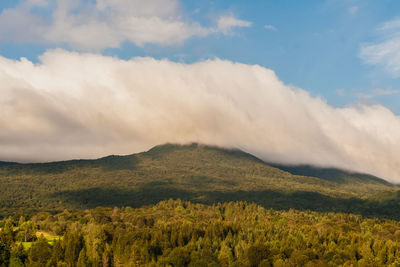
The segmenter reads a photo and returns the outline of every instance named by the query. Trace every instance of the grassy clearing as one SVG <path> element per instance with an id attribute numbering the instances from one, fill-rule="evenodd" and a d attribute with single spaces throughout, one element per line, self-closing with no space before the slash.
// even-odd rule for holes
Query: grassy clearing
<path id="1" fill-rule="evenodd" d="M 37 238 L 41 237 L 42 236 L 45 238 L 50 245 L 53 245 L 56 240 L 62 240 L 62 236 L 58 236 L 54 234 L 48 232 L 42 231 L 37 231 L 35 234 Z M 29 250 L 32 246 L 33 242 L 19 242 L 19 244 L 22 244 L 25 250 Z"/>

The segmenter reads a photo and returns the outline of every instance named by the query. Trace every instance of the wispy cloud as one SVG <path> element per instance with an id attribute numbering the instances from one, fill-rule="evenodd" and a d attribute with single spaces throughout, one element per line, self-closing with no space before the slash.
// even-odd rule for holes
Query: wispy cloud
<path id="1" fill-rule="evenodd" d="M 362 91 L 362 92 L 354 90 L 349 93 L 348 91 L 347 93 L 345 89 L 340 89 L 336 90 L 336 93 L 341 96 L 356 96 L 357 98 L 365 100 L 366 99 L 370 99 L 383 96 L 390 96 L 400 94 L 400 90 L 395 90 L 390 88 L 386 89 L 379 88 L 375 88 L 367 91 Z"/>
<path id="2" fill-rule="evenodd" d="M 398 17 L 381 25 L 377 30 L 379 37 L 379 41 L 373 43 L 361 44 L 360 56 L 363 61 L 367 64 L 372 65 L 382 66 L 384 68 L 395 78 L 400 77 L 400 17 Z"/>
<path id="3" fill-rule="evenodd" d="M 16 7 L 4 10 L 0 15 L 0 42 L 5 42 L 53 44 L 65 44 L 78 50 L 97 51 L 107 48 L 117 48 L 124 42 L 131 42 L 141 46 L 149 43 L 163 45 L 170 45 L 181 44 L 191 37 L 203 37 L 213 34 L 230 34 L 235 27 L 248 27 L 252 23 L 236 18 L 232 13 L 228 16 L 222 15 L 218 21 L 218 25 L 211 27 L 204 27 L 197 22 L 185 19 L 179 0 L 99 0 L 95 1 L 67 0 L 52 1 L 48 0 L 22 0 Z"/>
<path id="4" fill-rule="evenodd" d="M 399 90 L 387 89 L 376 88 L 371 90 L 366 93 L 364 92 L 360 92 L 356 94 L 357 97 L 363 99 L 371 99 L 376 97 L 385 96 L 389 96 L 393 95 L 400 94 L 400 92 Z"/>
<path id="5" fill-rule="evenodd" d="M 358 12 L 359 8 L 359 6 L 352 6 L 348 8 L 348 10 L 350 14 L 354 14 Z"/>
<path id="6" fill-rule="evenodd" d="M 230 15 L 225 15 L 220 17 L 218 20 L 218 28 L 221 32 L 226 33 L 230 33 L 234 27 L 249 27 L 253 24 L 251 22 L 243 20 L 238 19 L 232 14 L 228 14 Z"/>
<path id="7" fill-rule="evenodd" d="M 400 183 L 400 118 L 381 105 L 364 105 L 342 108 L 334 108 L 321 99 L 311 97 L 306 91 L 283 84 L 273 71 L 257 65 L 249 65 L 216 59 L 190 64 L 184 64 L 150 58 L 137 58 L 125 60 L 93 54 L 83 54 L 57 50 L 46 53 L 40 57 L 41 62 L 35 64 L 25 59 L 17 61 L 0 57 L 0 80 L 2 96 L 0 100 L 0 160 L 13 160 L 36 161 L 104 156 L 110 154 L 126 154 L 142 151 L 155 145 L 167 142 L 198 142 L 207 144 L 241 148 L 265 160 L 287 163 L 314 164 L 320 166 L 330 166 L 371 173 Z M 376 93 L 388 94 L 393 92 L 376 89 Z"/>
<path id="8" fill-rule="evenodd" d="M 353 15 L 359 12 L 362 7 L 365 3 L 363 1 L 357 0 L 325 0 L 325 7 L 326 7 L 330 9 L 336 9 L 341 12 L 347 12 L 352 15 Z"/>
<path id="9" fill-rule="evenodd" d="M 336 93 L 340 96 L 346 96 L 346 92 L 345 89 L 341 88 L 337 90 L 336 89 Z"/>
<path id="10" fill-rule="evenodd" d="M 273 31 L 277 31 L 277 28 L 275 26 L 271 25 L 265 25 L 264 28 L 265 29 Z"/>
<path id="11" fill-rule="evenodd" d="M 385 96 L 389 95 L 393 95 L 398 94 L 400 93 L 400 90 L 386 89 L 377 88 L 370 91 L 370 92 L 374 94 L 376 96 L 381 96 L 385 95 Z"/>

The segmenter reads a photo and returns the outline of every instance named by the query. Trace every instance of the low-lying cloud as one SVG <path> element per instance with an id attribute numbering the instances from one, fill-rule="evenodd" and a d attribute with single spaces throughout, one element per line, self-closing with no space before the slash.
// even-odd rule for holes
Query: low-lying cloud
<path id="1" fill-rule="evenodd" d="M 128 154 L 145 150 L 155 145 L 168 142 L 181 143 L 196 142 L 243 149 L 267 161 L 296 164 L 311 164 L 337 167 L 374 174 L 390 181 L 400 182 L 400 118 L 381 105 L 359 106 L 336 108 L 329 105 L 322 99 L 310 96 L 306 91 L 283 84 L 273 71 L 257 65 L 246 65 L 218 59 L 189 64 L 184 64 L 150 58 L 136 58 L 127 61 L 100 55 L 74 53 L 55 49 L 42 55 L 37 65 L 23 58 L 17 62 L 0 56 L 0 126 L 0 160 L 47 161 L 76 158 L 93 158 L 111 154 Z"/>

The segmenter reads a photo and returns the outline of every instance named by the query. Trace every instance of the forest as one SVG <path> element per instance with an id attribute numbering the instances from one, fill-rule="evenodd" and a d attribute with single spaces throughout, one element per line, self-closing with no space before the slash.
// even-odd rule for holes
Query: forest
<path id="1" fill-rule="evenodd" d="M 336 213 L 320 213 L 309 211 L 298 211 L 291 209 L 287 211 L 276 211 L 244 202 L 231 202 L 209 206 L 178 200 L 167 200 L 151 206 L 134 209 L 129 207 L 123 208 L 99 208 L 75 212 L 65 211 L 55 215 L 45 212 L 38 213 L 28 218 L 7 217 L 0 222 L 0 258 L 1 266 L 198 266 L 400 266 L 400 222 L 392 220 L 363 218 L 359 215 Z"/>

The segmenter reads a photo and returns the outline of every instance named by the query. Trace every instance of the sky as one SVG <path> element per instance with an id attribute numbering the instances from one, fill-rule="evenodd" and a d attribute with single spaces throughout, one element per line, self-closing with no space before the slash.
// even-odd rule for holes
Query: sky
<path id="1" fill-rule="evenodd" d="M 196 142 L 239 148 L 269 161 L 292 164 L 311 164 L 371 173 L 395 182 L 400 182 L 400 72 L 400 2 L 387 0 L 265 1 L 95 0 L 1 0 L 0 5 L 0 123 L 0 159 L 30 162 L 97 157 L 112 154 L 127 154 L 141 151 L 165 142 Z"/>

